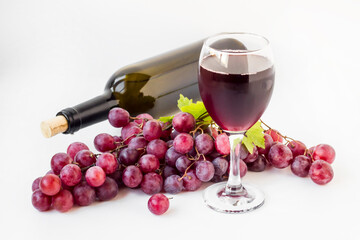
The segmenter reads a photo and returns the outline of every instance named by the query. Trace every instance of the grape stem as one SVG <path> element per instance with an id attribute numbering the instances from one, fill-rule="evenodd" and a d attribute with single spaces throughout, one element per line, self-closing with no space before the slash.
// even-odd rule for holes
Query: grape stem
<path id="1" fill-rule="evenodd" d="M 190 134 L 192 134 L 194 138 L 196 132 L 200 129 L 201 130 L 201 134 L 205 133 L 204 132 L 202 128 L 201 127 L 208 124 L 204 123 L 201 123 L 203 124 L 199 124 L 193 131 L 190 131 Z"/>
<path id="2" fill-rule="evenodd" d="M 184 172 L 183 176 L 177 180 L 180 181 L 185 177 L 186 177 L 187 175 L 189 179 L 190 180 L 191 180 L 191 176 L 189 176 L 187 174 L 188 170 L 194 165 L 197 160 L 194 161 L 188 166 Z"/>
<path id="3" fill-rule="evenodd" d="M 164 127 L 165 128 L 162 128 L 163 131 L 167 130 L 173 127 L 171 122 L 169 125 Z"/>
<path id="4" fill-rule="evenodd" d="M 136 137 L 140 136 L 144 136 L 143 135 L 142 133 L 138 134 L 133 134 L 127 137 L 126 139 L 122 141 L 122 143 L 123 145 L 121 146 L 128 146 L 123 144 L 123 143 L 129 139 L 130 138 L 134 136 Z"/>
<path id="5" fill-rule="evenodd" d="M 81 171 L 85 171 L 92 167 L 96 165 L 95 163 L 93 164 L 92 164 L 86 167 L 82 168 L 81 167 Z"/>
<path id="6" fill-rule="evenodd" d="M 280 132 L 276 131 L 276 135 L 277 134 L 283 138 L 285 139 L 285 141 L 293 147 L 294 147 L 296 146 L 287 139 L 289 139 L 295 142 L 300 142 L 292 138 L 281 134 Z M 312 154 L 311 155 L 308 148 L 305 148 L 304 155 L 307 156 L 305 155 L 310 155 L 312 161 L 314 161 Z M 268 125 L 261 119 L 259 121 L 269 129 L 267 130 L 275 130 L 272 128 Z"/>
<path id="7" fill-rule="evenodd" d="M 110 153 L 117 152 L 121 149 L 127 147 L 127 145 L 124 145 L 123 142 L 127 140 L 124 140 L 121 144 L 123 145 L 121 145 L 110 151 L 109 150 Z M 95 154 L 96 157 L 100 155 L 101 154 Z"/>
<path id="8" fill-rule="evenodd" d="M 193 161 L 186 169 L 184 172 L 183 176 L 179 179 L 179 181 L 183 179 L 187 175 L 191 181 L 191 176 L 188 176 L 187 174 L 188 170 L 198 161 L 200 160 L 200 157 L 203 157 L 203 161 L 206 161 L 206 158 L 204 154 L 200 154 L 195 146 L 196 155 L 195 158 L 192 158 L 188 157 L 189 160 Z"/>
<path id="9" fill-rule="evenodd" d="M 276 135 L 277 134 L 279 135 L 287 141 L 287 143 L 289 143 L 291 142 L 287 139 L 289 139 L 295 142 L 299 142 L 298 141 L 292 138 L 281 134 L 280 132 L 276 131 Z M 266 126 L 269 130 L 275 130 L 272 128 L 263 121 L 260 119 L 260 122 Z"/>
<path id="10" fill-rule="evenodd" d="M 154 172 L 156 172 L 160 175 L 162 175 L 164 169 L 166 165 L 167 164 L 160 164 L 159 170 L 158 168 L 156 171 Z"/>
<path id="11" fill-rule="evenodd" d="M 143 118 L 131 117 L 130 115 L 130 119 L 135 120 L 142 120 L 146 121 L 151 120 L 147 118 Z"/>

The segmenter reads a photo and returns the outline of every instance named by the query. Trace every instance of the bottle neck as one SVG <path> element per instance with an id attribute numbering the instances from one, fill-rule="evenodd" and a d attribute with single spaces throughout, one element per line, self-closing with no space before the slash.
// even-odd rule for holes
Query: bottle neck
<path id="1" fill-rule="evenodd" d="M 110 109 L 118 105 L 118 101 L 116 99 L 113 95 L 111 91 L 107 90 L 101 95 L 80 104 L 73 107 L 64 109 L 57 113 L 57 116 L 61 115 L 65 117 L 68 123 L 68 127 L 64 134 L 71 134 L 83 128 L 104 120 L 107 119 L 108 113 Z"/>

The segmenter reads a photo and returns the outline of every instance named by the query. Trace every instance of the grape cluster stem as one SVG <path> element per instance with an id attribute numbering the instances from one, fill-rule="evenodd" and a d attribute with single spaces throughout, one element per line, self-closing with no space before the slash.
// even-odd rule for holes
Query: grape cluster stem
<path id="1" fill-rule="evenodd" d="M 296 142 L 300 142 L 288 136 L 284 135 L 283 136 L 280 132 L 276 131 L 276 133 L 284 139 L 285 139 L 286 143 L 291 144 L 292 148 L 293 147 L 295 146 L 290 142 L 292 141 Z M 310 149 L 306 148 L 304 153 L 305 157 L 307 155 L 309 155 L 313 163 L 314 160 L 312 154 L 309 154 L 309 150 Z M 267 130 L 275 130 L 272 128 L 268 125 L 261 119 L 259 121 L 269 129 Z M 291 141 L 289 141 L 290 138 Z"/>

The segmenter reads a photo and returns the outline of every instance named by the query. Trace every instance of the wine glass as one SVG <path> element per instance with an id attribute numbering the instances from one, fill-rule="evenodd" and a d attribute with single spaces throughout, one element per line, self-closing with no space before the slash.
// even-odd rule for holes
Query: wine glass
<path id="1" fill-rule="evenodd" d="M 215 184 L 206 189 L 203 196 L 206 204 L 216 211 L 228 213 L 241 213 L 253 210 L 263 205 L 264 201 L 264 194 L 255 187 L 241 182 L 240 171 L 240 145 L 247 130 L 258 121 L 269 103 L 273 90 L 275 73 L 272 55 L 268 40 L 260 35 L 249 33 L 223 33 L 208 38 L 203 45 L 199 60 L 199 88 L 201 97 L 210 116 L 229 136 L 230 144 L 230 168 L 228 181 Z"/>

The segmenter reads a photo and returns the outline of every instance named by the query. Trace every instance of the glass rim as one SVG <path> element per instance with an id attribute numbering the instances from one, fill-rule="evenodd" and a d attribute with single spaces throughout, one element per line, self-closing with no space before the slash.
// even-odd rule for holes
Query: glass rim
<path id="1" fill-rule="evenodd" d="M 219 53 L 227 54 L 242 55 L 251 54 L 262 51 L 263 50 L 268 47 L 270 43 L 268 39 L 265 37 L 261 35 L 255 33 L 247 32 L 222 32 L 224 33 L 219 33 L 211 36 L 209 37 L 205 40 L 203 45 L 209 49 L 211 49 L 214 53 L 218 52 Z M 214 48 L 210 46 L 211 43 L 218 38 L 218 40 L 223 39 L 218 37 L 223 37 L 227 35 L 234 36 L 239 35 L 243 36 L 247 35 L 258 38 L 264 41 L 264 45 L 262 47 L 254 49 L 248 50 L 249 49 L 243 50 L 240 49 L 238 50 L 224 49 L 222 50 Z"/>

